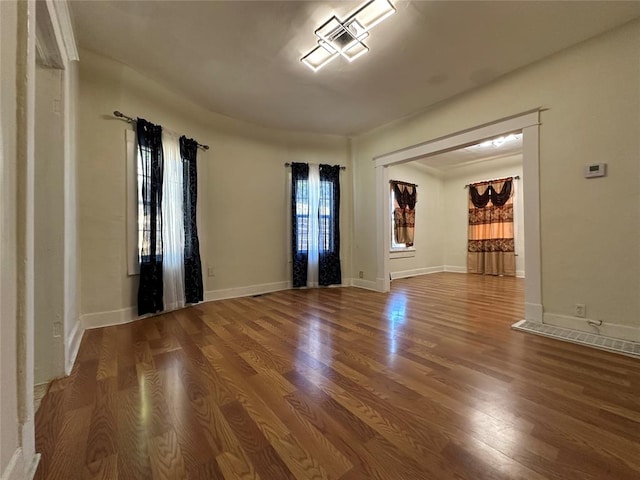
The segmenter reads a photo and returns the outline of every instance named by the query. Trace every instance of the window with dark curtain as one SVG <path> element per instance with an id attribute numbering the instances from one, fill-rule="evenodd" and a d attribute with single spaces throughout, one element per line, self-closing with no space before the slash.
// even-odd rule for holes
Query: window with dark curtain
<path id="1" fill-rule="evenodd" d="M 334 166 L 322 164 L 318 166 L 320 179 L 317 204 L 310 200 L 314 195 L 310 195 L 309 164 L 293 163 L 291 166 L 292 170 L 291 196 L 292 240 L 293 287 L 307 287 L 309 268 L 310 257 L 309 253 L 310 245 L 314 244 L 309 237 L 310 216 L 315 215 L 318 220 L 318 264 L 317 268 L 318 278 L 310 281 L 314 284 L 325 286 L 337 284 L 341 284 L 339 214 L 340 196 L 340 187 L 339 182 L 340 166 Z"/>
<path id="2" fill-rule="evenodd" d="M 319 168 L 320 172 L 319 232 L 319 274 L 318 283 L 323 286 L 341 284 L 340 247 L 339 216 L 340 194 L 340 185 L 339 181 L 340 165 L 333 166 L 321 164 Z"/>
<path id="3" fill-rule="evenodd" d="M 309 168 L 308 164 L 298 163 L 292 163 L 291 168 L 292 179 L 291 198 L 291 209 L 292 219 L 291 226 L 292 230 L 291 234 L 292 248 L 292 277 L 293 287 L 302 287 L 307 285 L 308 236 L 309 214 L 309 197 L 308 184 Z"/>
<path id="4" fill-rule="evenodd" d="M 142 240 L 140 244 L 140 273 L 138 293 L 138 315 L 157 312 L 164 310 L 163 299 L 163 283 L 162 260 L 163 249 L 162 238 L 162 189 L 163 173 L 162 128 L 138 117 L 137 124 L 137 139 L 139 152 L 140 182 L 141 186 L 139 194 L 142 205 Z"/>

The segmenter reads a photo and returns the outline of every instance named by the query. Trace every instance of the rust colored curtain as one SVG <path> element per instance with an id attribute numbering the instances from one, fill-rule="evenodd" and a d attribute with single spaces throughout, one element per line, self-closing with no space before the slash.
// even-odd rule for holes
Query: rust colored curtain
<path id="1" fill-rule="evenodd" d="M 405 244 L 407 248 L 413 246 L 414 242 L 415 226 L 415 206 L 417 202 L 417 185 L 396 181 L 391 181 L 391 188 L 393 193 L 394 203 L 394 239 L 396 244 Z"/>
<path id="2" fill-rule="evenodd" d="M 513 177 L 503 179 L 477 183 L 469 186 L 469 214 L 467 268 L 469 273 L 515 276 L 514 216 L 513 211 Z"/>

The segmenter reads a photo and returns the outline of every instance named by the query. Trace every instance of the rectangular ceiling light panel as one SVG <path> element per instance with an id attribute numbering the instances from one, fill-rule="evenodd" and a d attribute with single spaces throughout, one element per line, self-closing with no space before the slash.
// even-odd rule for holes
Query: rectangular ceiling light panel
<path id="1" fill-rule="evenodd" d="M 389 0 L 372 0 L 366 4 L 354 13 L 349 19 L 354 19 L 363 27 L 364 31 L 368 31 L 393 14 L 396 10 Z"/>
<path id="2" fill-rule="evenodd" d="M 327 64 L 332 60 L 338 56 L 338 52 L 334 50 L 326 43 L 321 41 L 320 45 L 314 49 L 301 59 L 301 61 L 315 72 L 317 71 Z"/>
<path id="3" fill-rule="evenodd" d="M 317 71 L 339 55 L 351 62 L 370 50 L 362 41 L 369 36 L 369 30 L 394 13 L 395 9 L 389 0 L 370 0 L 345 20 L 341 21 L 334 15 L 314 32 L 318 38 L 318 46 L 300 60 L 314 71 Z"/>

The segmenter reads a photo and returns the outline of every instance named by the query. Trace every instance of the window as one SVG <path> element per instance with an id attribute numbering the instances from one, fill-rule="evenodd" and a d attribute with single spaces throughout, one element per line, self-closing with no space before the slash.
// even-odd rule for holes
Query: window
<path id="1" fill-rule="evenodd" d="M 140 193 L 146 180 L 148 185 L 149 179 L 149 172 L 145 173 L 142 167 L 142 156 L 139 149 L 135 149 L 137 162 L 137 188 L 136 192 L 137 200 L 137 245 L 136 258 L 137 263 L 141 262 L 140 252 L 149 252 L 149 236 L 150 228 L 145 228 L 144 215 L 144 204 Z M 156 231 L 160 232 L 162 227 L 161 222 L 161 217 L 157 217 L 156 222 Z M 151 150 L 147 147 L 141 147 L 146 155 L 151 155 Z M 162 252 L 156 252 L 156 259 L 160 260 L 162 256 Z"/>
<path id="2" fill-rule="evenodd" d="M 335 233 L 331 213 L 333 211 L 334 197 L 333 184 L 328 181 L 320 181 L 319 219 L 320 230 L 319 247 L 320 251 L 333 251 L 334 249 Z"/>
<path id="3" fill-rule="evenodd" d="M 320 181 L 318 217 L 319 223 L 319 251 L 333 251 L 335 243 L 335 231 L 331 213 L 333 211 L 334 199 L 334 194 L 333 183 L 328 181 Z M 309 180 L 296 180 L 296 201 L 297 245 L 297 250 L 304 253 L 308 248 L 309 224 Z"/>
<path id="4" fill-rule="evenodd" d="M 292 242 L 292 257 L 293 287 L 341 284 L 339 218 L 340 190 L 339 181 L 340 165 L 311 165 L 293 162 L 291 182 Z"/>
<path id="5" fill-rule="evenodd" d="M 390 231 L 391 237 L 391 250 L 405 250 L 409 248 L 403 243 L 399 243 L 396 241 L 395 228 L 395 210 L 397 202 L 393 188 L 390 188 L 390 209 L 391 227 Z"/>
<path id="6" fill-rule="evenodd" d="M 296 204 L 297 244 L 297 251 L 302 252 L 308 251 L 307 242 L 309 231 L 309 195 L 308 180 L 296 180 Z"/>
<path id="7" fill-rule="evenodd" d="M 413 247 L 414 243 L 415 221 L 415 208 L 417 201 L 417 185 L 410 183 L 393 180 L 390 183 L 390 209 L 391 225 L 390 234 L 391 236 L 390 247 L 391 258 L 396 258 L 408 256 L 414 256 L 415 249 Z"/>

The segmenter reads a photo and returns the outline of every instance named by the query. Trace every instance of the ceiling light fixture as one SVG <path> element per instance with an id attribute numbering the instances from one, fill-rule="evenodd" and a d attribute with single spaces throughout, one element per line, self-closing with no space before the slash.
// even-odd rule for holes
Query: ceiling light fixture
<path id="1" fill-rule="evenodd" d="M 490 147 L 494 148 L 498 148 L 504 144 L 516 140 L 520 140 L 523 134 L 519 133 L 517 134 L 509 134 L 509 135 L 487 140 L 481 143 L 473 145 L 467 148 L 482 148 L 480 147 L 486 148 Z"/>
<path id="2" fill-rule="evenodd" d="M 363 42 L 369 35 L 370 30 L 395 12 L 395 8 L 389 0 L 370 0 L 343 21 L 333 16 L 315 31 L 318 41 L 318 46 L 301 58 L 302 62 L 315 72 L 319 70 L 336 57 L 341 56 L 351 62 L 370 50 Z"/>

